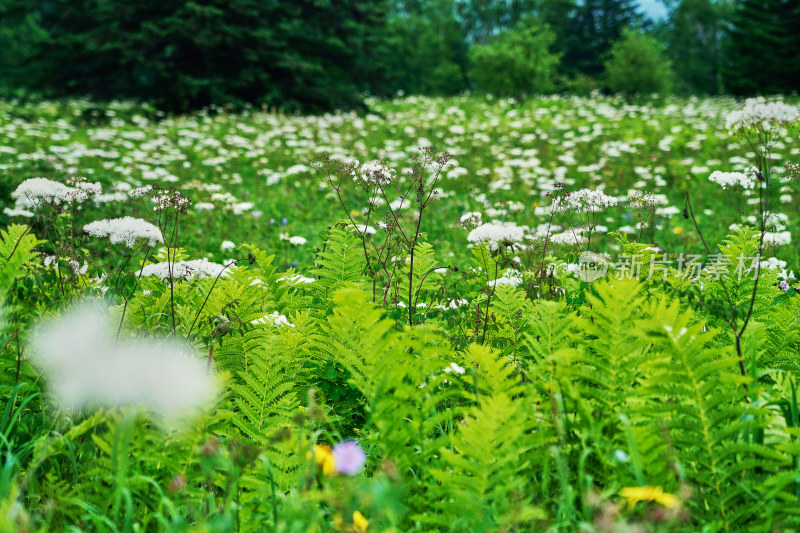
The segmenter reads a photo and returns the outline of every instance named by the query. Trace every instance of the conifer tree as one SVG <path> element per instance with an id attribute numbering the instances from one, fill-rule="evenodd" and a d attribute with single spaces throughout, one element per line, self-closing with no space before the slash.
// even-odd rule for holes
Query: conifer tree
<path id="1" fill-rule="evenodd" d="M 800 91 L 800 4 L 795 0 L 741 0 L 737 3 L 728 43 L 726 63 L 723 71 L 726 88 L 735 94 L 741 95 L 787 93 Z"/>

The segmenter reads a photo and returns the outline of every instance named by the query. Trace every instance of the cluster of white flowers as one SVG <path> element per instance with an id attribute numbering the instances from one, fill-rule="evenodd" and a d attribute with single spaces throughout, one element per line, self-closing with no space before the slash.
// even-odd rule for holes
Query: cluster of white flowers
<path id="1" fill-rule="evenodd" d="M 314 283 L 316 280 L 313 278 L 306 277 L 298 274 L 291 275 L 282 277 L 277 280 L 279 282 L 284 281 L 291 285 L 303 284 Z"/>
<path id="2" fill-rule="evenodd" d="M 132 190 L 128 193 L 130 197 L 143 197 L 149 195 L 153 188 L 151 185 L 146 185 Z"/>
<path id="3" fill-rule="evenodd" d="M 466 229 L 472 229 L 477 227 L 482 224 L 482 214 L 479 212 L 467 212 L 460 217 L 459 224 Z"/>
<path id="4" fill-rule="evenodd" d="M 759 131 L 769 131 L 776 128 L 788 126 L 797 122 L 800 118 L 797 108 L 779 101 L 768 103 L 764 97 L 747 98 L 743 109 L 729 113 L 726 118 L 727 128 L 733 133 L 745 133 L 752 130 Z"/>
<path id="5" fill-rule="evenodd" d="M 775 212 L 771 212 L 767 214 L 766 221 L 766 227 L 775 231 L 782 231 L 786 229 L 789 218 L 787 214 Z"/>
<path id="6" fill-rule="evenodd" d="M 491 250 L 496 250 L 502 245 L 514 244 L 522 242 L 524 235 L 524 229 L 512 223 L 507 224 L 491 223 L 485 223 L 471 231 L 467 237 L 468 241 L 477 245 L 486 243 Z"/>
<path id="7" fill-rule="evenodd" d="M 168 280 L 170 276 L 170 266 L 172 266 L 172 275 L 173 279 L 182 279 L 186 280 L 196 277 L 200 278 L 211 277 L 226 277 L 226 266 L 211 262 L 205 258 L 196 260 L 183 260 L 172 263 L 168 262 L 163 262 L 147 265 L 143 268 L 141 273 L 142 277 L 156 276 L 162 281 Z"/>
<path id="8" fill-rule="evenodd" d="M 782 270 L 786 268 L 787 262 L 779 259 L 775 257 L 771 257 L 767 259 L 760 262 L 759 267 L 762 269 L 778 270 Z"/>
<path id="9" fill-rule="evenodd" d="M 499 285 L 518 286 L 522 284 L 522 277 L 520 273 L 512 270 L 507 270 L 501 277 L 496 279 L 497 280 L 487 282 L 487 285 L 490 286 L 495 287 Z"/>
<path id="10" fill-rule="evenodd" d="M 652 210 L 659 206 L 665 205 L 669 204 L 667 198 L 662 194 L 657 195 L 651 192 L 643 192 L 639 190 L 630 190 L 628 194 L 628 204 L 631 209 L 638 210 Z"/>
<path id="11" fill-rule="evenodd" d="M 3 211 L 4 214 L 9 217 L 15 217 L 19 216 L 20 217 L 31 218 L 35 215 L 32 211 L 25 209 L 16 207 L 14 208 L 10 208 L 6 207 Z"/>
<path id="12" fill-rule="evenodd" d="M 601 191 L 585 188 L 577 191 L 560 196 L 555 197 L 553 203 L 553 209 L 557 212 L 562 212 L 573 211 L 578 213 L 587 212 L 597 213 L 618 204 L 617 198 L 607 195 Z"/>
<path id="13" fill-rule="evenodd" d="M 165 210 L 173 207 L 180 211 L 186 209 L 190 203 L 189 199 L 179 192 L 175 191 L 166 191 L 160 194 L 154 194 L 151 198 L 151 200 L 154 205 L 154 212 L 159 213 Z"/>
<path id="14" fill-rule="evenodd" d="M 442 310 L 453 310 L 458 309 L 463 306 L 469 304 L 469 301 L 464 299 L 450 299 L 447 304 L 436 304 L 431 307 Z"/>
<path id="15" fill-rule="evenodd" d="M 444 372 L 447 373 L 456 373 L 462 376 L 465 372 L 465 368 L 461 366 L 454 362 L 451 362 L 449 366 L 445 367 Z"/>
<path id="16" fill-rule="evenodd" d="M 353 180 L 376 184 L 382 187 L 389 186 L 395 178 L 395 171 L 387 167 L 380 161 L 365 162 L 356 168 L 358 169 L 353 171 Z"/>
<path id="17" fill-rule="evenodd" d="M 765 232 L 764 237 L 764 244 L 765 246 L 769 245 L 778 246 L 786 245 L 791 243 L 791 235 L 789 231 L 781 231 L 779 232 Z"/>
<path id="18" fill-rule="evenodd" d="M 217 383 L 206 371 L 205 366 L 186 345 L 171 341 L 150 342 L 139 339 L 116 339 L 117 328 L 108 310 L 96 305 L 84 304 L 70 310 L 59 318 L 37 326 L 31 336 L 31 358 L 45 374 L 51 391 L 60 403 L 68 408 L 78 409 L 90 407 L 110 408 L 133 405 L 142 406 L 165 418 L 191 414 L 198 408 L 205 407 L 216 395 Z"/>
<path id="19" fill-rule="evenodd" d="M 362 234 L 369 235 L 373 235 L 377 233 L 377 230 L 373 226 L 364 224 L 359 226 L 355 227 L 352 231 Z"/>
<path id="20" fill-rule="evenodd" d="M 235 249 L 236 246 L 234 242 L 229 240 L 226 240 L 221 243 L 220 250 L 222 251 L 226 251 L 230 250 Z"/>
<path id="21" fill-rule="evenodd" d="M 293 236 L 288 239 L 288 241 L 293 245 L 298 246 L 306 244 L 307 240 L 307 239 L 301 236 Z"/>
<path id="22" fill-rule="evenodd" d="M 84 226 L 84 231 L 90 235 L 97 237 L 108 237 L 113 244 L 122 243 L 129 248 L 133 248 L 137 240 L 142 240 L 147 241 L 150 246 L 154 246 L 158 243 L 163 243 L 163 237 L 160 230 L 154 225 L 142 219 L 126 216 L 121 218 L 111 219 L 106 219 L 95 221 Z"/>
<path id="23" fill-rule="evenodd" d="M 765 269 L 778 271 L 778 278 L 786 280 L 787 279 L 794 279 L 794 271 L 787 271 L 787 262 L 774 257 L 769 258 L 760 262 L 759 266 L 761 269 Z"/>
<path id="24" fill-rule="evenodd" d="M 88 269 L 88 264 L 85 260 L 82 266 L 77 260 L 70 258 L 63 258 L 76 275 L 85 275 Z M 54 255 L 48 255 L 44 257 L 43 264 L 46 267 L 53 267 L 57 272 L 59 269 L 59 258 Z"/>
<path id="25" fill-rule="evenodd" d="M 556 244 L 569 245 L 575 245 L 588 242 L 587 238 L 581 235 L 580 231 L 573 231 L 570 230 L 554 234 L 550 236 L 550 241 Z"/>
<path id="26" fill-rule="evenodd" d="M 90 195 L 95 195 L 100 193 L 102 189 L 99 183 L 76 182 L 75 187 L 70 187 L 62 183 L 40 177 L 28 179 L 21 183 L 11 195 L 17 202 L 17 208 L 21 209 L 48 204 L 53 204 L 57 205 L 64 204 L 80 203 L 88 199 Z"/>
<path id="27" fill-rule="evenodd" d="M 752 173 L 748 174 L 739 172 L 729 172 L 715 171 L 709 176 L 709 180 L 722 186 L 723 189 L 729 189 L 732 187 L 738 186 L 744 189 L 754 189 L 756 181 Z"/>
<path id="28" fill-rule="evenodd" d="M 271 314 L 266 314 L 259 318 L 252 320 L 250 324 L 257 325 L 273 325 L 281 327 L 286 326 L 294 328 L 295 326 L 294 324 L 290 323 L 285 315 L 281 314 L 277 311 L 276 311 Z"/>

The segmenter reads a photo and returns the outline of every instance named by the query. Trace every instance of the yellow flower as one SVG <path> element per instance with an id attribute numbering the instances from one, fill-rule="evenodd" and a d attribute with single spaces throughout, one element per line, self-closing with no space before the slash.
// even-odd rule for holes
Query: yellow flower
<path id="1" fill-rule="evenodd" d="M 358 533 L 366 533 L 368 528 L 368 522 L 360 511 L 356 510 L 353 514 L 353 521 L 354 531 Z"/>
<path id="2" fill-rule="evenodd" d="M 683 228 L 680 226 L 675 226 L 673 229 L 673 231 L 675 235 L 679 235 L 683 232 Z"/>
<path id="3" fill-rule="evenodd" d="M 353 209 L 355 210 L 351 210 L 350 215 L 353 217 L 357 217 L 361 214 L 360 211 Z"/>
<path id="4" fill-rule="evenodd" d="M 619 495 L 627 499 L 630 508 L 634 507 L 637 502 L 646 501 L 656 502 L 670 509 L 676 508 L 680 505 L 680 501 L 678 497 L 672 494 L 666 493 L 659 487 L 647 486 L 642 487 L 627 487 L 620 490 Z"/>
<path id="5" fill-rule="evenodd" d="M 352 528 L 344 524 L 341 515 L 338 514 L 333 517 L 334 526 L 337 530 L 346 532 L 347 533 L 366 533 L 368 529 L 368 522 L 360 511 L 356 510 L 352 516 Z"/>
<path id="6" fill-rule="evenodd" d="M 336 473 L 335 464 L 335 460 L 330 447 L 326 445 L 314 445 L 313 450 L 314 460 L 317 467 L 321 470 L 324 475 L 332 475 Z M 307 457 L 310 460 L 310 451 Z"/>

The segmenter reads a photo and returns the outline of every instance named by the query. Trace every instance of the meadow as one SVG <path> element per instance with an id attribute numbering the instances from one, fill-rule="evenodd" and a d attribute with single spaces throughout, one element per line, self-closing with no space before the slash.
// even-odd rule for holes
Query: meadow
<path id="1" fill-rule="evenodd" d="M 0 102 L 0 322 L 0 389 L 6 407 L 0 418 L 0 531 L 760 531 L 800 528 L 800 408 L 797 393 L 800 306 L 793 269 L 798 268 L 798 110 L 794 102 L 703 98 L 630 101 L 598 96 L 504 99 L 480 96 L 367 100 L 368 112 L 299 116 L 252 108 L 236 114 L 218 106 L 176 117 L 129 102 Z"/>

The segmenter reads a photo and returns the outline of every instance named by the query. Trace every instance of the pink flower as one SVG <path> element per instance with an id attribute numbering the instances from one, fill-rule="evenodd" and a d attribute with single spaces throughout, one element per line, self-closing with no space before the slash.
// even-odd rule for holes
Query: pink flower
<path id="1" fill-rule="evenodd" d="M 335 445 L 333 449 L 334 462 L 336 470 L 340 473 L 348 475 L 356 475 L 362 468 L 366 461 L 366 455 L 357 442 L 353 440 L 348 440 Z"/>

